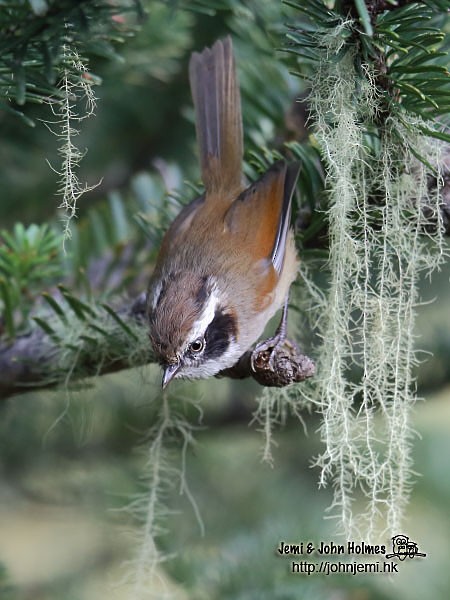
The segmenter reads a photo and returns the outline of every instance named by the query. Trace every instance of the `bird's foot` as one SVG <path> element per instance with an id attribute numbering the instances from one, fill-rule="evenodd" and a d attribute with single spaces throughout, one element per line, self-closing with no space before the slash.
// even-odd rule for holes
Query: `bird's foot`
<path id="1" fill-rule="evenodd" d="M 281 320 L 274 335 L 271 337 L 258 343 L 253 350 L 251 358 L 251 365 L 253 370 L 256 371 L 254 361 L 263 355 L 268 358 L 268 365 L 273 371 L 275 366 L 276 356 L 283 346 L 286 340 L 287 328 L 288 298 L 286 298 L 283 308 Z"/>

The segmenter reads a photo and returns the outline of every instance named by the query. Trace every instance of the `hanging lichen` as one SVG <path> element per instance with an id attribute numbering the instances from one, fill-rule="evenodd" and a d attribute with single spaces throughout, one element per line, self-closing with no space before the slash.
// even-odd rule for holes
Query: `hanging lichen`
<path id="1" fill-rule="evenodd" d="M 430 192 L 427 184 L 430 168 L 439 169 L 439 141 L 426 142 L 419 129 L 421 123 L 405 114 L 401 122 L 392 117 L 379 121 L 380 105 L 374 73 L 367 65 L 355 70 L 355 57 L 351 49 L 343 50 L 345 37 L 342 33 L 347 26 L 344 22 L 322 39 L 322 57 L 312 84 L 310 100 L 315 129 L 327 170 L 330 284 L 325 301 L 317 308 L 321 315 L 320 330 L 322 341 L 318 373 L 318 400 L 323 419 L 320 433 L 326 448 L 316 462 L 321 469 L 320 484 L 334 483 L 333 512 L 346 536 L 363 535 L 366 540 L 385 533 L 398 532 L 410 489 L 411 462 L 410 449 L 412 434 L 409 415 L 416 400 L 413 373 L 416 357 L 414 345 L 414 326 L 420 272 L 437 267 L 443 255 L 440 223 L 438 191 Z M 366 509 L 355 511 L 355 504 L 361 492 L 366 501 Z M 419 162 L 417 154 L 427 159 Z M 403 130 L 403 140 L 397 135 Z"/>
<path id="2" fill-rule="evenodd" d="M 79 165 L 86 151 L 82 151 L 75 143 L 75 139 L 80 133 L 77 127 L 81 122 L 94 114 L 96 106 L 96 99 L 93 89 L 94 79 L 89 73 L 85 64 L 75 49 L 68 42 L 63 45 L 62 52 L 62 69 L 59 87 L 62 96 L 50 106 L 56 119 L 52 122 L 46 121 L 46 126 L 60 139 L 59 153 L 61 157 L 61 167 L 53 169 L 60 178 L 58 193 L 61 197 L 61 203 L 59 207 L 63 212 L 63 242 L 71 238 L 71 220 L 76 216 L 78 199 L 85 193 L 95 188 L 99 183 L 92 185 L 81 182 L 78 175 Z M 84 101 L 84 111 L 79 110 L 79 104 Z"/>

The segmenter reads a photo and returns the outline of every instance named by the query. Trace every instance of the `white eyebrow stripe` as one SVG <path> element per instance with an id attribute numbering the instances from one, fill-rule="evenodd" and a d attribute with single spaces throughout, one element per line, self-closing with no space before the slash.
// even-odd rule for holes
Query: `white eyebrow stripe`
<path id="1" fill-rule="evenodd" d="M 214 288 L 208 298 L 207 303 L 203 312 L 199 319 L 195 321 L 191 330 L 188 341 L 191 342 L 199 338 L 203 338 L 207 328 L 213 320 L 215 316 L 216 309 L 219 303 L 219 300 Z"/>

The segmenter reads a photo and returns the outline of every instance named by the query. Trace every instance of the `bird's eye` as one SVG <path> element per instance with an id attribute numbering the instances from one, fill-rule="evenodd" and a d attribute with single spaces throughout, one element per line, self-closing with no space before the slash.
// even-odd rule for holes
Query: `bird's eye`
<path id="1" fill-rule="evenodd" d="M 198 353 L 202 351 L 204 347 L 204 340 L 200 338 L 195 340 L 189 344 L 189 350 L 193 353 Z"/>

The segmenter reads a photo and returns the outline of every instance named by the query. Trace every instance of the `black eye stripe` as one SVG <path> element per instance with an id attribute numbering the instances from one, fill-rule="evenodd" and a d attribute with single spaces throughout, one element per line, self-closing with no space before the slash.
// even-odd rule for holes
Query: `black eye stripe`
<path id="1" fill-rule="evenodd" d="M 208 360 L 220 357 L 225 353 L 229 346 L 231 339 L 236 337 L 236 322 L 234 316 L 228 313 L 223 312 L 223 309 L 218 308 L 215 313 L 214 319 L 209 325 L 205 333 L 205 349 L 203 355 L 204 360 Z"/>

